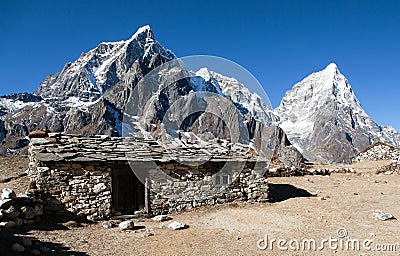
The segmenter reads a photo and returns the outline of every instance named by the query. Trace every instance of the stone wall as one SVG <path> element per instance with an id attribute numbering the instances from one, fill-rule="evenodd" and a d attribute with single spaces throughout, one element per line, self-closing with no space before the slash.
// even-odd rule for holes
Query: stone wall
<path id="1" fill-rule="evenodd" d="M 381 143 L 377 143 L 375 144 L 370 146 L 370 147 L 356 155 L 352 160 L 354 162 L 362 162 L 368 160 L 376 161 L 379 160 L 390 160 L 398 162 L 400 162 L 400 149 L 387 144 Z"/>
<path id="2" fill-rule="evenodd" d="M 42 198 L 44 205 L 44 212 L 48 214 L 62 214 L 67 211 L 80 216 L 87 216 L 88 219 L 103 219 L 111 216 L 111 168 L 119 163 L 83 162 L 78 163 L 70 162 L 60 162 L 32 163 L 28 173 L 29 178 L 34 181 L 36 186 L 35 191 L 38 197 Z"/>
<path id="3" fill-rule="evenodd" d="M 241 162 L 237 164 L 237 171 L 232 164 L 229 168 L 229 184 L 216 185 L 216 181 L 212 175 L 219 171 L 226 163 L 220 161 L 210 162 L 197 166 L 189 166 L 173 161 L 158 162 L 157 165 L 162 172 L 174 178 L 163 180 L 148 177 L 146 187 L 149 193 L 146 193 L 148 201 L 147 207 L 143 211 L 152 215 L 177 212 L 201 206 L 211 205 L 239 200 L 265 202 L 268 198 L 268 188 L 267 179 L 253 170 L 254 163 Z M 111 171 L 114 169 L 129 168 L 128 161 L 110 162 L 40 162 L 32 160 L 28 175 L 35 184 L 35 192 L 44 201 L 44 212 L 50 214 L 63 214 L 67 211 L 93 220 L 106 219 L 113 215 L 112 202 L 112 190 Z"/>
<path id="4" fill-rule="evenodd" d="M 263 177 L 262 173 L 254 171 L 254 163 L 250 162 L 238 163 L 231 163 L 228 172 L 217 172 L 227 163 L 223 162 L 208 162 L 206 164 L 194 167 L 195 170 L 188 170 L 188 167 L 177 163 L 160 164 L 166 173 L 174 172 L 175 180 L 166 180 L 162 181 L 158 179 L 150 180 L 150 210 L 153 215 L 172 213 L 201 206 L 212 205 L 235 201 L 235 200 L 264 202 L 268 200 L 268 187 L 267 178 Z M 229 184 L 224 184 L 223 179 L 224 175 Z M 215 181 L 217 176 L 221 176 L 219 182 Z"/>

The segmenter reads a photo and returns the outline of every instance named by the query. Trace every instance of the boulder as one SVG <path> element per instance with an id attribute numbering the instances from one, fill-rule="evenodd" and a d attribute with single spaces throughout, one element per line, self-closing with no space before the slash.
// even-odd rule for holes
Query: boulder
<path id="1" fill-rule="evenodd" d="M 0 222 L 0 227 L 8 228 L 12 228 L 16 226 L 16 223 L 13 221 L 9 221 L 5 222 Z"/>
<path id="2" fill-rule="evenodd" d="M 6 210 L 4 212 L 6 216 L 7 217 L 11 219 L 18 217 L 20 215 L 20 211 L 12 205 L 13 206 L 11 206 Z"/>
<path id="3" fill-rule="evenodd" d="M 279 155 L 278 159 L 282 162 L 287 166 L 290 167 L 294 167 L 299 166 L 303 161 L 304 163 L 304 159 L 301 153 L 292 145 L 288 146 L 283 147 L 279 153 Z"/>
<path id="4" fill-rule="evenodd" d="M 22 208 L 21 206 L 21 211 L 23 215 L 26 219 L 34 219 L 36 216 L 34 208 L 33 208 L 29 206 L 23 206 Z"/>
<path id="5" fill-rule="evenodd" d="M 16 224 L 16 226 L 22 226 L 24 224 L 24 220 L 20 218 L 15 218 L 14 221 Z"/>
<path id="6" fill-rule="evenodd" d="M 170 219 L 167 215 L 160 215 L 156 216 L 152 219 L 155 221 L 161 221 L 159 222 L 163 221 L 166 221 Z"/>
<path id="7" fill-rule="evenodd" d="M 23 236 L 22 241 L 23 246 L 27 247 L 32 246 L 32 239 L 28 237 L 24 237 Z"/>
<path id="8" fill-rule="evenodd" d="M 80 226 L 78 222 L 74 221 L 69 221 L 65 223 L 64 222 L 64 226 L 67 226 L 65 227 L 72 229 L 70 228 L 75 228 Z"/>
<path id="9" fill-rule="evenodd" d="M 16 195 L 14 191 L 12 189 L 4 188 L 2 192 L 2 200 L 7 199 L 16 199 Z"/>
<path id="10" fill-rule="evenodd" d="M 25 205 L 30 204 L 32 202 L 32 198 L 27 194 L 19 194 L 17 198 L 16 197 L 16 202 L 17 204 L 22 206 Z"/>
<path id="11" fill-rule="evenodd" d="M 38 251 L 40 250 L 34 249 L 29 252 L 33 255 L 39 256 L 41 253 L 42 252 Z"/>
<path id="12" fill-rule="evenodd" d="M 40 249 L 40 251 L 46 253 L 50 252 L 50 248 L 43 246 L 41 246 Z"/>
<path id="13" fill-rule="evenodd" d="M 121 222 L 119 225 L 120 230 L 132 230 L 134 227 L 134 222 L 131 220 L 126 220 L 128 221 Z"/>
<path id="14" fill-rule="evenodd" d="M 34 207 L 34 212 L 36 216 L 39 216 L 43 215 L 43 205 L 41 204 L 35 204 Z"/>
<path id="15" fill-rule="evenodd" d="M 15 243 L 11 248 L 12 251 L 16 252 L 21 253 L 25 251 L 25 247 L 17 243 Z"/>
<path id="16" fill-rule="evenodd" d="M 41 130 L 34 130 L 32 131 L 28 134 L 29 139 L 30 138 L 44 138 L 49 137 L 49 135 L 47 131 Z"/>
<path id="17" fill-rule="evenodd" d="M 396 219 L 392 214 L 383 212 L 384 211 L 376 210 L 373 212 L 373 216 L 377 218 L 379 220 L 383 220 L 383 221 L 392 219 Z"/>
<path id="18" fill-rule="evenodd" d="M 184 229 L 188 227 L 187 225 L 181 222 L 175 221 L 171 223 L 167 226 L 170 228 L 174 230 Z"/>
<path id="19" fill-rule="evenodd" d="M 5 209 L 9 208 L 13 203 L 13 200 L 11 199 L 2 199 L 4 200 L 0 200 L 0 209 Z"/>
<path id="20" fill-rule="evenodd" d="M 102 227 L 104 228 L 108 228 L 106 229 L 111 228 L 112 228 L 112 223 L 108 221 L 103 221 L 102 223 Z"/>

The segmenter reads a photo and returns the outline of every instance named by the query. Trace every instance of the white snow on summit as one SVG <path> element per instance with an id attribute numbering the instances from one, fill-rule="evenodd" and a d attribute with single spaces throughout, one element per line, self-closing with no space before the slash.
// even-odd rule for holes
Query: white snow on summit
<path id="1" fill-rule="evenodd" d="M 256 119 L 256 120 L 269 125 L 275 122 L 275 118 L 273 112 L 265 103 L 260 96 L 256 93 L 251 93 L 247 87 L 234 78 L 227 77 L 216 72 L 210 71 L 206 68 L 202 68 L 194 74 L 201 77 L 207 81 L 211 81 L 215 86 L 221 95 L 229 96 L 232 101 L 240 108 L 241 107 L 248 111 L 250 115 Z M 198 85 L 196 89 L 198 89 L 202 86 Z"/>
<path id="2" fill-rule="evenodd" d="M 355 134 L 361 132 L 371 138 L 372 142 L 378 140 L 396 145 L 400 142 L 391 135 L 397 133 L 394 129 L 384 128 L 377 125 L 367 114 L 362 107 L 355 95 L 348 80 L 340 72 L 335 64 L 331 63 L 326 68 L 321 71 L 313 73 L 295 85 L 286 93 L 279 106 L 275 111 L 279 118 L 278 124 L 286 133 L 290 141 L 302 151 L 305 151 L 310 145 L 310 141 L 318 135 L 313 132 L 321 127 L 314 127 L 317 123 L 321 126 L 321 119 L 326 119 L 326 125 L 331 125 L 342 128 L 348 132 L 353 130 Z"/>

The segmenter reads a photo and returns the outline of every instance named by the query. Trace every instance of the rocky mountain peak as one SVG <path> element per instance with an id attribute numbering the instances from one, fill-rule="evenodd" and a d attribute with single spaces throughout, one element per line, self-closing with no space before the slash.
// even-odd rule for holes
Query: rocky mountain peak
<path id="1" fill-rule="evenodd" d="M 152 31 L 150 26 L 149 25 L 145 25 L 145 26 L 140 27 L 132 36 L 129 40 L 126 40 L 129 42 L 134 40 L 141 41 L 146 41 L 146 39 L 154 40 L 154 35 Z"/>
<path id="2" fill-rule="evenodd" d="M 325 68 L 324 71 L 331 72 L 336 72 L 338 71 L 338 67 L 337 67 L 336 63 L 332 62 L 333 63 L 329 63 Z"/>
<path id="3" fill-rule="evenodd" d="M 302 151 L 308 160 L 323 162 L 349 162 L 351 156 L 368 146 L 372 143 L 378 141 L 386 142 L 395 145 L 399 143 L 398 138 L 398 133 L 379 126 L 368 116 L 357 99 L 350 84 L 346 78 L 339 70 L 335 64 L 331 63 L 326 68 L 321 71 L 313 73 L 298 83 L 290 90 L 286 93 L 279 106 L 275 111 L 279 117 L 279 125 L 287 134 L 290 141 Z"/>
<path id="4" fill-rule="evenodd" d="M 138 29 L 130 39 L 124 41 L 112 42 L 102 42 L 95 48 L 86 53 L 83 53 L 76 61 L 66 64 L 62 70 L 58 73 L 47 77 L 41 84 L 35 93 L 45 99 L 65 99 L 74 97 L 81 102 L 93 102 L 100 98 L 105 92 L 119 82 L 123 80 L 126 74 L 133 72 L 132 68 L 135 62 L 140 62 L 148 67 L 157 65 L 159 61 L 158 56 L 163 59 L 164 62 L 175 58 L 174 54 L 165 48 L 155 40 L 151 28 L 147 25 Z"/>

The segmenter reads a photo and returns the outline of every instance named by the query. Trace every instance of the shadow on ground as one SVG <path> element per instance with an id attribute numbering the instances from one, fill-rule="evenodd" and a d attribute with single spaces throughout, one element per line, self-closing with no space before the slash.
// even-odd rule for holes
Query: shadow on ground
<path id="1" fill-rule="evenodd" d="M 32 225 L 20 226 L 13 228 L 9 228 L 0 230 L 0 256 L 27 255 L 34 255 L 30 252 L 33 250 L 41 250 L 44 246 L 49 251 L 45 253 L 43 252 L 40 254 L 47 255 L 66 255 L 87 256 L 88 254 L 81 252 L 73 251 L 69 248 L 60 243 L 52 242 L 48 242 L 40 241 L 30 234 L 30 230 L 40 230 L 44 231 L 59 230 L 68 230 L 68 227 L 67 227 L 61 223 L 65 222 L 65 218 L 60 218 L 44 217 L 40 222 Z M 23 237 L 31 238 L 32 242 L 32 246 L 26 247 L 25 252 L 21 253 L 13 252 L 10 248 L 16 243 L 23 244 Z"/>
<path id="2" fill-rule="evenodd" d="M 271 184 L 270 182 L 269 187 L 269 201 L 274 203 L 275 202 L 279 202 L 287 200 L 291 198 L 302 197 L 311 197 L 315 196 L 311 194 L 307 191 L 303 189 L 301 189 L 289 184 Z"/>

